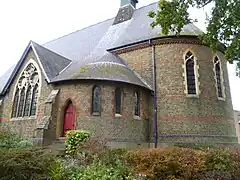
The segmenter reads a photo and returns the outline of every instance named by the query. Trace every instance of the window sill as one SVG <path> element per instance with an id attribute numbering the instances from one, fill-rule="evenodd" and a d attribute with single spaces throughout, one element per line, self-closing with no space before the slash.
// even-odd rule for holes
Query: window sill
<path id="1" fill-rule="evenodd" d="M 115 117 L 118 118 L 122 117 L 122 115 L 120 114 L 115 114 Z"/>
<path id="2" fill-rule="evenodd" d="M 199 98 L 199 95 L 195 94 L 187 94 L 187 96 L 186 94 L 187 98 Z"/>
<path id="3" fill-rule="evenodd" d="M 33 116 L 29 117 L 22 117 L 12 118 L 9 120 L 13 121 L 17 121 L 30 120 L 35 120 L 36 118 L 36 116 Z"/>
<path id="4" fill-rule="evenodd" d="M 223 101 L 225 101 L 225 98 L 218 97 L 218 100 Z"/>
<path id="5" fill-rule="evenodd" d="M 136 120 L 141 120 L 141 117 L 140 116 L 136 116 L 136 115 L 132 117 Z"/>
<path id="6" fill-rule="evenodd" d="M 98 112 L 94 112 L 93 111 L 92 116 L 100 116 L 100 113 Z"/>

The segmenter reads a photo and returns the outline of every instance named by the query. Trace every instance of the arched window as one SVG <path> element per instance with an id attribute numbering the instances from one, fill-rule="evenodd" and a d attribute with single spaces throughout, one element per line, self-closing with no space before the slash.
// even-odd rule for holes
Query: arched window
<path id="1" fill-rule="evenodd" d="M 38 84 L 36 84 L 33 90 L 32 97 L 31 108 L 30 112 L 30 116 L 32 116 L 36 115 L 37 104 L 38 96 Z"/>
<path id="2" fill-rule="evenodd" d="M 32 99 L 31 94 L 31 86 L 29 86 L 26 93 L 25 107 L 24 112 L 24 116 L 29 116 L 30 111 L 31 99 Z"/>
<path id="3" fill-rule="evenodd" d="M 23 87 L 20 94 L 20 98 L 18 106 L 18 113 L 17 117 L 22 117 L 23 115 L 24 104 L 25 96 L 25 88 Z"/>
<path id="4" fill-rule="evenodd" d="M 196 85 L 195 68 L 194 56 L 190 51 L 185 55 L 185 59 L 186 73 L 187 89 L 187 94 L 194 94 L 192 95 L 196 94 Z"/>
<path id="5" fill-rule="evenodd" d="M 136 91 L 134 94 L 135 98 L 135 108 L 134 115 L 136 116 L 140 116 L 140 96 L 139 92 Z"/>
<path id="6" fill-rule="evenodd" d="M 216 85 L 218 97 L 223 98 L 223 93 L 222 84 L 222 80 L 221 67 L 220 62 L 217 56 L 216 58 L 215 56 L 214 61 L 214 69 L 215 73 Z"/>
<path id="7" fill-rule="evenodd" d="M 95 114 L 97 113 L 98 116 L 100 113 L 100 87 L 96 86 L 93 87 L 92 100 L 92 113 Z"/>
<path id="8" fill-rule="evenodd" d="M 15 93 L 13 105 L 12 117 L 15 118 L 13 117 L 17 117 L 17 113 L 19 98 L 19 89 L 17 89 Z"/>
<path id="9" fill-rule="evenodd" d="M 122 99 L 122 94 L 121 89 L 117 87 L 115 90 L 115 113 L 117 114 L 121 114 L 121 105 L 122 101 L 121 103 Z"/>
<path id="10" fill-rule="evenodd" d="M 14 118 L 18 117 L 31 116 L 36 115 L 36 110 L 38 97 L 39 87 L 39 74 L 36 67 L 35 67 L 33 63 L 29 63 L 26 67 L 22 72 L 20 77 L 17 83 L 16 88 L 15 95 L 13 100 L 13 104 L 12 117 Z"/>

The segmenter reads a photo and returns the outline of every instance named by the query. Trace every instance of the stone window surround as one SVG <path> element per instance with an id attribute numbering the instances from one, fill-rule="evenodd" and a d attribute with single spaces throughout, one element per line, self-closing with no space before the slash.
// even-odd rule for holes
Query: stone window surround
<path id="1" fill-rule="evenodd" d="M 101 116 L 101 112 L 102 106 L 101 107 L 102 98 L 101 100 L 102 96 L 101 87 L 100 86 L 95 84 L 94 86 L 93 84 L 92 91 L 92 95 L 91 108 L 91 112 L 92 116 Z M 95 88 L 99 88 L 99 97 L 100 95 L 99 100 L 99 112 L 95 112 L 94 109 L 93 105 L 94 103 L 94 90 Z"/>
<path id="2" fill-rule="evenodd" d="M 183 83 L 185 88 L 184 93 L 185 93 L 187 97 L 192 98 L 199 98 L 199 96 L 201 92 L 199 88 L 200 84 L 199 79 L 199 65 L 197 65 L 197 57 L 193 50 L 189 49 L 188 49 L 184 52 L 183 56 L 184 64 L 183 63 L 182 67 L 184 71 L 183 75 L 184 79 Z M 194 58 L 194 68 L 196 89 L 196 94 L 188 94 L 188 88 L 187 79 L 186 62 L 187 62 L 185 58 L 185 57 L 188 52 L 191 52 Z"/>
<path id="3" fill-rule="evenodd" d="M 117 118 L 122 117 L 123 111 L 123 99 L 124 93 L 123 88 L 122 88 L 118 86 L 117 85 L 114 91 L 114 109 L 115 117 L 119 117 Z M 120 113 L 116 113 L 116 89 L 119 88 L 121 92 L 121 100 L 120 109 Z"/>
<path id="4" fill-rule="evenodd" d="M 140 118 L 141 114 L 141 95 L 139 90 L 135 90 L 134 93 L 134 114 L 133 112 L 134 116 L 133 118 L 138 120 L 142 119 Z M 137 109 L 138 112 L 136 112 Z"/>
<path id="5" fill-rule="evenodd" d="M 222 68 L 222 64 L 220 59 L 218 55 L 215 54 L 213 57 L 213 69 L 214 75 L 215 85 L 216 91 L 216 95 L 219 101 L 220 100 L 225 101 L 226 97 L 225 90 L 224 81 Z M 215 66 L 216 65 L 214 61 L 215 61 L 215 58 L 217 58 L 219 63 L 221 76 L 220 77 L 221 82 L 222 94 L 223 97 L 219 97 L 218 94 L 218 89 L 217 80 Z"/>
<path id="6" fill-rule="evenodd" d="M 39 102 L 39 98 L 41 93 L 42 82 L 42 78 L 40 68 L 38 64 L 35 60 L 31 59 L 26 63 L 26 64 L 22 70 L 19 74 L 22 75 L 23 73 L 26 69 L 29 64 L 33 64 L 33 65 L 36 69 L 37 74 L 39 79 L 37 85 L 38 83 L 38 97 L 37 102 Z M 11 121 L 18 120 L 35 120 L 37 116 L 38 109 L 38 105 L 36 108 L 36 112 L 34 116 L 17 117 L 12 117 L 13 108 L 15 107 L 12 107 L 11 109 L 11 119 L 10 119 Z M 15 85 L 12 98 L 12 102 L 14 102 L 15 96 L 15 94 L 18 88 L 18 83 L 20 79 L 23 76 L 19 76 L 16 82 L 18 82 Z M 24 107 L 25 105 L 25 100 L 27 99 L 24 99 Z M 26 91 L 28 90 L 27 89 L 26 87 L 25 90 Z M 26 97 L 26 93 L 27 92 L 25 92 L 25 95 Z M 33 87 L 32 90 L 33 92 Z"/>
<path id="7" fill-rule="evenodd" d="M 101 86 L 98 84 L 94 84 L 92 87 L 91 104 L 91 115 L 94 116 L 101 116 L 102 106 L 102 94 L 101 90 L 102 90 Z M 114 100 L 113 104 L 114 106 L 113 111 L 115 119 L 116 118 L 121 118 L 123 113 L 124 91 L 122 87 L 116 86 L 114 90 L 114 95 L 113 93 L 114 99 L 112 100 Z M 100 112 L 93 112 L 93 90 L 95 87 L 99 87 L 100 89 Z M 116 114 L 115 112 L 116 108 L 115 91 L 116 88 L 120 88 L 122 93 L 121 96 L 121 114 Z M 142 102 L 140 90 L 137 89 L 137 91 L 135 88 L 133 96 L 134 94 L 135 96 L 135 92 L 138 92 L 139 96 L 139 116 L 135 115 L 135 106 L 134 104 L 133 113 L 133 119 L 137 120 L 141 120 L 141 105 L 142 107 L 141 100 Z"/>

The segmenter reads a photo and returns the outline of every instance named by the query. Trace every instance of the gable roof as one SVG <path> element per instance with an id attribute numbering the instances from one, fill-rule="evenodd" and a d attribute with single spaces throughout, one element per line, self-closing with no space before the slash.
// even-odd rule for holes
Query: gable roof
<path id="1" fill-rule="evenodd" d="M 68 66 L 71 62 L 70 60 L 45 48 L 46 47 L 41 46 L 38 44 L 32 41 L 32 45 L 33 45 L 35 52 L 36 50 L 36 55 L 38 55 L 40 61 L 47 76 L 50 81 L 60 73 L 64 68 Z"/>
<path id="2" fill-rule="evenodd" d="M 33 42 L 30 43 L 34 51 L 38 58 L 48 82 L 57 82 L 78 79 L 95 79 L 116 81 L 129 83 L 141 86 L 150 89 L 152 88 L 124 62 L 124 60 L 108 51 L 106 50 L 118 47 L 158 37 L 161 32 L 161 28 L 159 26 L 152 29 L 150 25 L 153 20 L 147 16 L 148 12 L 153 11 L 157 11 L 158 7 L 158 3 L 154 3 L 147 6 L 134 10 L 133 14 L 131 19 L 121 23 L 113 25 L 114 18 L 107 20 L 72 33 L 46 43 L 41 46 Z M 199 35 L 203 32 L 193 24 L 189 24 L 184 27 L 181 33 L 183 35 Z M 22 57 L 3 89 L 4 90 L 12 80 L 16 73 L 23 59 Z M 104 73 L 103 69 L 107 70 Z"/>
<path id="3" fill-rule="evenodd" d="M 62 71 L 65 67 L 71 63 L 71 61 L 47 49 L 43 47 L 32 41 L 30 41 L 21 58 L 16 65 L 10 68 L 0 79 L 0 95 L 5 93 L 10 84 L 11 84 L 19 69 L 23 63 L 30 49 L 32 49 L 38 61 L 47 81 L 50 82 L 54 77 L 58 75 L 60 71 Z"/>

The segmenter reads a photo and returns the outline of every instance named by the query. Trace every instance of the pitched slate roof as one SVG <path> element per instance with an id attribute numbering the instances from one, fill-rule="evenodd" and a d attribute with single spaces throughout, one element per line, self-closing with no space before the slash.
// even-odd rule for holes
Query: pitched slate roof
<path id="1" fill-rule="evenodd" d="M 50 81 L 55 77 L 67 66 L 72 62 L 68 59 L 53 52 L 48 49 L 44 48 L 46 47 L 41 46 L 36 43 L 32 41 L 33 46 L 39 58 L 45 72 L 47 76 Z"/>
<path id="2" fill-rule="evenodd" d="M 7 82 L 9 79 L 11 75 L 12 74 L 15 67 L 15 65 L 13 66 L 9 69 L 8 68 L 7 72 L 4 73 L 0 78 L 0 95 L 1 93 L 2 92 L 4 88 L 7 83 Z"/>
<path id="3" fill-rule="evenodd" d="M 59 74 L 59 72 L 63 70 L 65 67 L 71 63 L 71 61 L 66 58 L 59 55 L 43 47 L 32 41 L 30 41 L 21 58 L 16 65 L 10 68 L 0 79 L 0 95 L 5 93 L 9 85 L 10 85 L 19 69 L 23 63 L 24 59 L 31 48 L 34 52 L 36 56 L 39 61 L 39 64 L 42 66 L 44 74 L 46 79 L 51 82 L 52 79 Z"/>
<path id="4" fill-rule="evenodd" d="M 157 3 L 154 3 L 147 6 L 134 10 L 133 14 L 131 19 L 121 23 L 113 25 L 114 18 L 107 20 L 72 33 L 46 43 L 41 46 L 35 43 L 32 43 L 41 62 L 46 75 L 50 82 L 56 82 L 77 79 L 88 79 L 107 80 L 124 82 L 141 86 L 150 89 L 152 88 L 141 78 L 119 57 L 107 51 L 109 49 L 157 37 L 159 37 L 161 30 L 160 26 L 153 29 L 149 26 L 152 21 L 147 15 L 149 11 L 157 11 Z M 197 35 L 202 34 L 202 31 L 192 24 L 190 24 L 183 27 L 182 35 Z"/>

